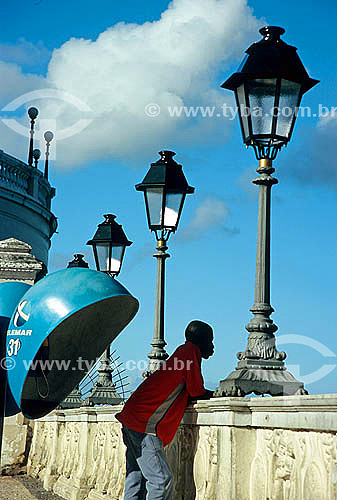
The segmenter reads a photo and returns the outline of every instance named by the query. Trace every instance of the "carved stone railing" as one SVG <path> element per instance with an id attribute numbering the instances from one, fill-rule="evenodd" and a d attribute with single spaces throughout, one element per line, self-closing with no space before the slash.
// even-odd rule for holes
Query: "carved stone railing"
<path id="1" fill-rule="evenodd" d="M 0 150 L 0 187 L 22 194 L 31 196 L 35 201 L 39 203 L 45 208 L 50 209 L 51 200 L 55 195 L 55 190 L 44 177 L 41 171 L 36 168 L 32 167 Z"/>
<path id="2" fill-rule="evenodd" d="M 175 479 L 175 500 L 337 500 L 337 395 L 300 396 L 255 398 L 219 398 L 201 402 L 187 409 L 182 423 L 174 440 L 166 449 L 167 454 Z M 45 488 L 53 491 L 68 500 L 122 500 L 123 494 L 125 467 L 125 449 L 122 441 L 120 425 L 114 416 L 121 406 L 57 411 L 35 422 L 28 464 L 28 474 L 41 479 Z"/>

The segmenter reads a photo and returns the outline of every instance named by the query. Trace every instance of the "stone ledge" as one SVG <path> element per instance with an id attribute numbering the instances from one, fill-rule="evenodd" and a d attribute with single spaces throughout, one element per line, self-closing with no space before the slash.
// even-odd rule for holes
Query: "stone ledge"
<path id="1" fill-rule="evenodd" d="M 337 432 L 337 394 L 318 394 L 316 395 L 263 397 L 255 398 L 235 398 L 231 397 L 217 398 L 198 402 L 188 408 L 183 419 L 183 424 L 210 425 L 222 425 L 242 427 L 257 427 L 282 428 L 304 430 L 314 430 L 330 432 Z"/>
<path id="2" fill-rule="evenodd" d="M 53 411 L 44 417 L 37 419 L 37 421 L 46 422 L 118 422 L 114 415 L 123 409 L 123 405 L 121 404 L 113 406 L 91 407 L 84 406 L 79 408 L 59 410 L 59 409 Z"/>
<path id="3" fill-rule="evenodd" d="M 188 407 L 181 423 L 186 425 L 248 427 L 260 428 L 260 427 L 323 431 L 328 432 L 337 432 L 337 394 L 317 394 L 317 395 L 246 398 L 225 397 L 208 400 L 201 400 Z M 116 406 L 88 407 L 82 407 L 77 409 L 57 410 L 39 420 L 45 422 L 117 422 L 114 415 L 122 409 L 123 405 Z"/>

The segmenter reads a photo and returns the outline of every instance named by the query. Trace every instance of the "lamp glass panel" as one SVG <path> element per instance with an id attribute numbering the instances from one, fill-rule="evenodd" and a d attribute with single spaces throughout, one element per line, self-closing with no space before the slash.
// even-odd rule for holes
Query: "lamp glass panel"
<path id="1" fill-rule="evenodd" d="M 120 269 L 122 262 L 122 257 L 124 246 L 113 246 L 112 249 L 111 260 L 110 267 L 110 271 L 118 273 Z"/>
<path id="2" fill-rule="evenodd" d="M 176 227 L 178 223 L 178 218 L 180 211 L 180 207 L 183 199 L 184 193 L 167 193 L 166 198 L 164 218 L 164 227 Z"/>
<path id="3" fill-rule="evenodd" d="M 99 266 L 99 270 L 103 272 L 109 270 L 109 243 L 97 243 L 96 246 L 98 260 Z"/>
<path id="4" fill-rule="evenodd" d="M 253 135 L 267 135 L 271 136 L 272 128 L 273 115 L 275 103 L 276 85 L 276 78 L 270 79 L 253 79 L 246 82 L 248 94 L 249 96 Z"/>
<path id="5" fill-rule="evenodd" d="M 109 256 L 109 251 L 110 243 L 99 243 L 96 245 L 99 264 L 100 271 L 104 272 L 108 271 L 109 272 L 119 272 L 121 266 L 121 262 L 122 254 L 124 246 L 112 246 L 111 259 L 110 261 Z"/>
<path id="6" fill-rule="evenodd" d="M 248 117 L 249 110 L 247 107 L 245 96 L 244 84 L 243 84 L 236 89 L 239 106 L 239 111 L 242 121 L 244 131 L 244 135 L 243 139 L 245 140 L 248 139 L 249 135 Z"/>
<path id="7" fill-rule="evenodd" d="M 145 191 L 145 195 L 147 198 L 147 202 L 149 218 L 149 226 L 160 226 L 162 223 L 162 208 L 163 188 L 149 188 Z"/>
<path id="8" fill-rule="evenodd" d="M 281 82 L 280 92 L 279 107 L 280 112 L 279 113 L 276 130 L 276 134 L 284 137 L 288 138 L 290 131 L 300 92 L 301 88 L 301 84 L 284 79 L 282 79 Z"/>

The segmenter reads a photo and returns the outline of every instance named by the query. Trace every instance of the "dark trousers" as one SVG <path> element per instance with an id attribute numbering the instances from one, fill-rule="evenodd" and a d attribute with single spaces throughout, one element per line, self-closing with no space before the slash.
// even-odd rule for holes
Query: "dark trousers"
<path id="1" fill-rule="evenodd" d="M 148 434 L 139 433 L 123 426 L 122 430 L 123 436 L 123 440 L 127 448 L 126 453 L 126 474 L 124 500 L 173 500 L 173 476 L 167 461 L 162 442 L 158 437 Z"/>

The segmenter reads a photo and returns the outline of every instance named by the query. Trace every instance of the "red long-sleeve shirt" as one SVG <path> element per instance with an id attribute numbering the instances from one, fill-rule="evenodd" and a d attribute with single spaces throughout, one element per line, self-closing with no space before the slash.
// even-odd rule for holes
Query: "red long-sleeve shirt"
<path id="1" fill-rule="evenodd" d="M 184 414 L 187 404 L 188 396 L 197 397 L 205 394 L 204 382 L 201 372 L 201 355 L 199 347 L 187 340 L 183 345 L 179 346 L 169 359 L 155 372 L 142 383 L 129 398 L 121 412 L 116 414 L 116 418 L 124 425 L 134 431 L 157 435 L 162 441 L 165 447 L 173 438 Z"/>

